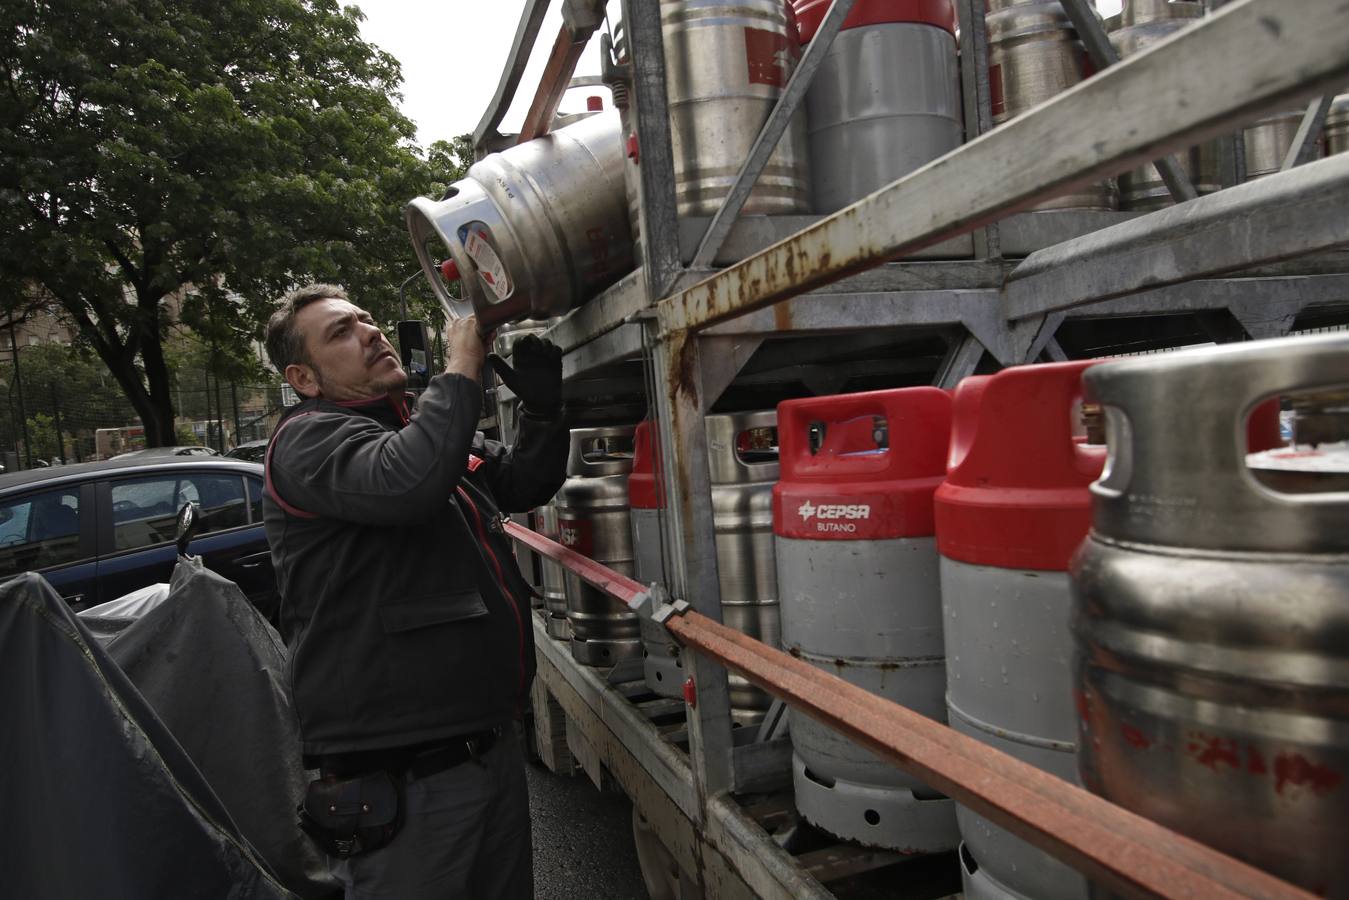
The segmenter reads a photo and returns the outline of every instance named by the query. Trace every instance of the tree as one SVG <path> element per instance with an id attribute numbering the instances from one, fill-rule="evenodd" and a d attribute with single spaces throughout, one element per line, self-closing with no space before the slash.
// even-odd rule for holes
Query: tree
<path id="1" fill-rule="evenodd" d="M 24 408 L 27 416 L 27 433 L 34 457 L 48 458 L 53 455 L 72 458 L 85 458 L 93 454 L 95 428 L 118 427 L 134 422 L 136 415 L 117 384 L 109 377 L 105 368 L 87 351 L 57 343 L 20 347 L 19 360 Z M 9 395 L 9 410 L 0 420 L 0 447 L 14 447 L 23 438 L 17 422 L 16 388 L 12 363 L 0 368 L 5 390 Z M 34 428 L 46 428 L 51 434 L 39 436 Z M 55 449 L 58 423 L 61 446 Z"/>
<path id="2" fill-rule="evenodd" d="M 175 303 L 185 324 L 208 332 L 219 352 L 239 358 L 281 292 L 305 280 L 342 282 L 359 302 L 388 318 L 411 255 L 400 209 L 413 195 L 443 190 L 413 142 L 414 126 L 392 105 L 401 77 L 396 60 L 359 40 L 359 11 L 328 0 L 139 0 L 134 4 L 93 0 L 0 0 L 4 26 L 0 41 L 0 225 L 8 243 L 0 260 L 0 298 L 28 297 L 58 304 L 104 363 L 142 419 L 150 446 L 174 442 L 172 388 L 163 346 Z"/>

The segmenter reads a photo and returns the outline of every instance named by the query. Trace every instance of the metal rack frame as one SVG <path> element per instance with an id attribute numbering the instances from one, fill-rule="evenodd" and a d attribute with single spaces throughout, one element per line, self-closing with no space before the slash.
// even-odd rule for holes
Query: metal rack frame
<path id="1" fill-rule="evenodd" d="M 959 0 L 968 141 L 950 153 L 837 213 L 808 219 L 805 226 L 723 268 L 708 267 L 720 249 L 765 223 L 736 223 L 736 199 L 751 185 L 824 48 L 812 46 L 721 211 L 704 227 L 695 249 L 681 253 L 681 233 L 691 228 L 677 219 L 659 3 L 623 0 L 623 16 L 633 64 L 632 104 L 641 153 L 640 215 L 643 267 L 556 324 L 546 335 L 565 349 L 564 376 L 577 380 L 640 359 L 658 435 L 668 514 L 664 531 L 669 591 L 713 624 L 721 620 L 704 417 L 762 340 L 791 334 L 854 333 L 878 329 L 937 329 L 951 338 L 935 381 L 948 388 L 973 372 L 986 353 L 1001 366 L 1063 356 L 1054 332 L 1075 318 L 1202 313 L 1216 341 L 1285 335 L 1305 310 L 1349 307 L 1349 259 L 1334 252 L 1349 244 L 1349 155 L 1302 165 L 1331 93 L 1349 80 L 1349 14 L 1339 0 L 1234 0 L 1206 19 L 995 129 L 991 128 L 983 0 Z M 605 762 L 646 816 L 669 823 L 673 851 L 714 893 L 768 896 L 828 896 L 739 811 L 732 797 L 782 760 L 780 745 L 740 743 L 732 734 L 725 668 L 706 653 L 688 654 L 697 699 L 687 710 L 688 756 L 675 759 L 596 674 L 579 669 L 540 634 L 541 675 L 566 709 L 601 736 Z M 1081 218 L 1022 212 L 1039 201 L 1230 132 L 1260 115 L 1309 101 L 1310 105 L 1283 172 L 1144 215 L 1120 214 Z M 476 137 L 485 148 L 514 90 L 544 2 L 527 3 L 508 71 Z M 1001 254 L 1013 234 L 1050 233 L 1067 222 L 1072 235 L 1010 261 Z M 971 235 L 971 259 L 913 261 L 912 254 L 964 235 Z M 835 0 L 825 26 L 841 24 L 848 2 Z M 1070 14 L 1084 16 L 1085 0 L 1064 0 Z M 1157 107 L 1163 90 L 1176 102 Z"/>

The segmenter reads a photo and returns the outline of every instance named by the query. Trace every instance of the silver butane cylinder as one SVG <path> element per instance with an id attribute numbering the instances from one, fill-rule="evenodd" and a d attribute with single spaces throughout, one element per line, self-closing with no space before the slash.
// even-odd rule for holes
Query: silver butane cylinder
<path id="1" fill-rule="evenodd" d="M 628 577 L 633 574 L 633 554 L 627 480 L 632 464 L 632 425 L 573 429 L 567 468 L 568 478 L 556 497 L 559 543 Z M 565 589 L 573 659 L 584 665 L 610 666 L 625 658 L 641 655 L 637 616 L 572 572 L 565 571 Z"/>
<path id="2" fill-rule="evenodd" d="M 1187 0 L 1125 0 L 1119 19 L 1119 27 L 1110 33 L 1110 40 L 1122 60 L 1127 58 L 1172 35 L 1203 17 L 1203 3 Z M 1121 208 L 1131 210 L 1155 210 L 1173 204 L 1172 196 L 1156 167 L 1149 163 L 1119 176 Z M 1182 169 L 1189 178 L 1196 192 L 1201 195 L 1219 190 L 1217 145 L 1211 141 L 1177 154 Z"/>
<path id="3" fill-rule="evenodd" d="M 741 0 L 737 2 L 708 2 L 704 0 L 660 0 L 674 164 L 677 207 L 679 216 L 706 216 L 714 214 L 724 199 L 762 126 L 782 92 L 799 56 L 799 42 L 789 19 L 790 5 L 784 0 Z M 742 210 L 746 214 L 788 214 L 809 210 L 806 123 L 799 110 L 762 172 Z"/>
<path id="4" fill-rule="evenodd" d="M 571 636 L 567 615 L 567 606 L 565 582 L 565 571 L 560 564 L 545 557 L 540 557 L 543 603 L 547 614 L 546 625 L 549 638 L 569 641 Z M 557 542 L 559 537 L 556 503 L 555 499 L 535 511 L 541 535 Z"/>
<path id="5" fill-rule="evenodd" d="M 1335 99 L 1325 121 L 1324 134 L 1327 155 L 1337 154 L 1349 150 L 1349 93 L 1338 95 Z"/>
<path id="6" fill-rule="evenodd" d="M 709 472 L 723 623 L 774 648 L 780 646 L 780 615 L 772 520 L 772 489 L 779 475 L 776 448 L 746 451 L 736 444 L 743 433 L 752 431 L 761 434 L 776 427 L 776 411 L 764 411 L 706 416 Z M 743 725 L 759 720 L 770 704 L 770 696 L 738 674 L 728 673 L 732 718 Z"/>
<path id="7" fill-rule="evenodd" d="M 1260 475 L 1247 464 L 1247 415 L 1268 398 L 1341 390 L 1349 381 L 1349 336 L 1334 334 L 1255 342 L 1100 365 L 1085 375 L 1087 399 L 1105 407 L 1110 456 L 1105 475 L 1093 486 L 1093 527 L 1072 565 L 1077 685 L 1080 698 L 1080 770 L 1085 786 L 1124 808 L 1313 892 L 1344 897 L 1349 889 L 1349 703 L 1349 498 L 1342 473 L 1299 470 L 1297 456 L 1259 455 Z"/>
<path id="8" fill-rule="evenodd" d="M 1058 0 L 987 0 L 986 24 L 989 44 L 989 76 L 994 124 L 1002 124 L 1077 84 L 1092 73 L 1093 69 L 1072 25 Z M 1114 180 L 1107 180 L 1046 201 L 1033 208 L 1040 210 L 1075 208 L 1107 210 L 1117 208 L 1118 198 Z"/>
<path id="9" fill-rule="evenodd" d="M 475 313 L 484 330 L 521 318 L 544 318 L 561 315 L 606 288 L 633 268 L 632 241 L 623 172 L 624 156 L 618 113 L 611 111 L 591 116 L 548 135 L 488 156 L 471 166 L 465 178 L 451 185 L 443 199 L 415 198 L 404 212 L 416 254 L 439 302 L 453 318 Z M 447 253 L 455 265 L 465 300 L 452 298 L 438 264 Z"/>
<path id="10" fill-rule="evenodd" d="M 1246 177 L 1248 181 L 1280 171 L 1286 157 L 1292 146 L 1304 115 L 1304 111 L 1297 110 L 1263 118 L 1243 131 L 1242 135 L 1244 144 Z"/>
<path id="11" fill-rule="evenodd" d="M 964 134 L 955 38 L 948 31 L 925 23 L 889 22 L 848 28 L 838 34 L 814 78 L 807 94 L 813 207 L 815 213 L 833 213 L 958 147 Z"/>

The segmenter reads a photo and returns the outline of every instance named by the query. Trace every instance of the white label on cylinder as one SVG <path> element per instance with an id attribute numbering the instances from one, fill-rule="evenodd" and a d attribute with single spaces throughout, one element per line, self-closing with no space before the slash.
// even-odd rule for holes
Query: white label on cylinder
<path id="1" fill-rule="evenodd" d="M 464 241 L 465 249 L 477 268 L 480 278 L 492 292 L 498 301 L 506 299 L 512 291 L 509 275 L 499 257 L 489 241 L 486 226 L 477 223 L 469 229 Z"/>

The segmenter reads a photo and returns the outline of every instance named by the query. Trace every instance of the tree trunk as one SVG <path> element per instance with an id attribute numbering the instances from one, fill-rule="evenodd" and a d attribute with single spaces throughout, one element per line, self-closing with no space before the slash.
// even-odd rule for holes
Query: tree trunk
<path id="1" fill-rule="evenodd" d="M 96 324 L 87 311 L 93 309 L 100 323 L 115 321 L 111 310 L 97 301 L 56 296 L 101 358 L 129 401 L 143 425 L 147 447 L 169 446 L 176 443 L 173 407 L 169 380 L 158 329 L 157 302 L 140 302 L 124 338 L 112 326 Z M 144 380 L 135 365 L 136 347 L 140 350 L 145 375 Z"/>

